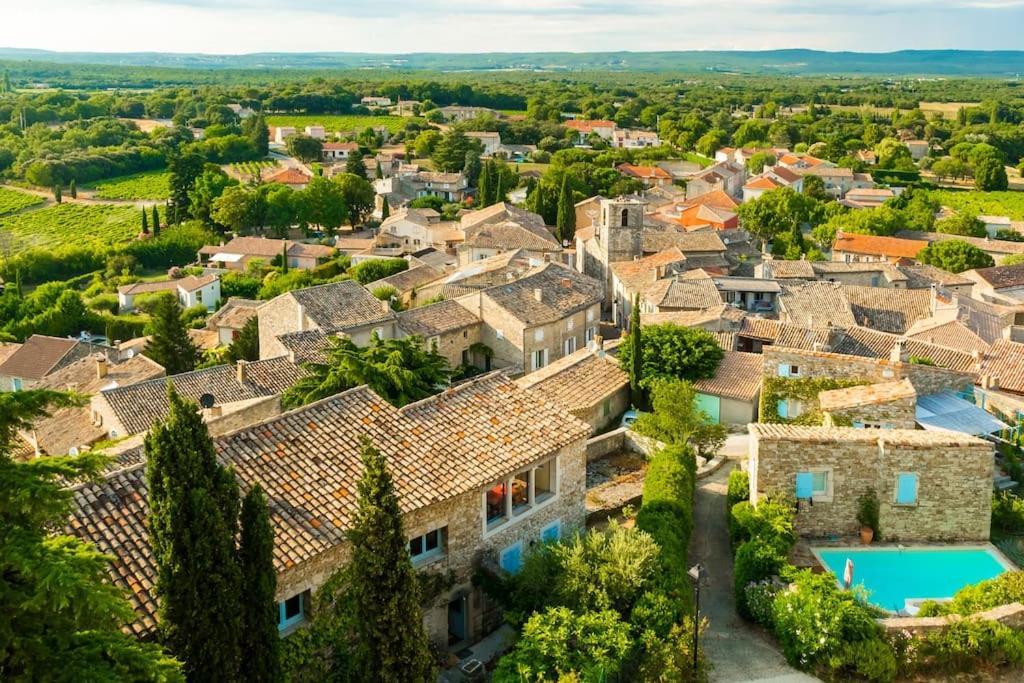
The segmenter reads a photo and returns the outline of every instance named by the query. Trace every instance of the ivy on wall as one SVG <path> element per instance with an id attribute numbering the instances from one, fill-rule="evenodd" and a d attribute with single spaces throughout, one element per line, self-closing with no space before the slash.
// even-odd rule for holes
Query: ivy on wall
<path id="1" fill-rule="evenodd" d="M 848 388 L 870 384 L 868 380 L 852 379 L 839 379 L 827 377 L 792 378 L 769 376 L 764 379 L 760 400 L 759 419 L 763 423 L 792 424 L 814 426 L 820 426 L 823 421 L 822 413 L 817 407 L 818 395 L 823 391 Z M 786 418 L 778 415 L 778 403 L 785 400 L 796 400 L 815 405 L 814 410 L 809 410 L 795 418 Z"/>

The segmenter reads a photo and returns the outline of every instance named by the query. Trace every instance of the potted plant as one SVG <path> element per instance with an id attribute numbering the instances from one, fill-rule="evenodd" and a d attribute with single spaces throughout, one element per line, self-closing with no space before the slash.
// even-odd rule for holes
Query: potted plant
<path id="1" fill-rule="evenodd" d="M 860 525 L 860 536 L 862 544 L 870 544 L 875 537 L 879 535 L 879 519 L 880 509 L 878 497 L 874 490 L 869 489 L 858 498 L 858 507 L 857 520 Z"/>

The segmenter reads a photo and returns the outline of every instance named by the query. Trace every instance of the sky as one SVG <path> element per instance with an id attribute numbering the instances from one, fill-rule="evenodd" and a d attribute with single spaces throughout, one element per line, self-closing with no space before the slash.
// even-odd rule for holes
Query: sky
<path id="1" fill-rule="evenodd" d="M 255 52 L 469 52 L 711 50 L 800 48 L 878 52 L 905 49 L 1024 49 L 1024 0 L 191 0 L 3 0 L 0 18 L 0 46 L 68 51 L 119 52 L 145 51 L 232 54 Z"/>

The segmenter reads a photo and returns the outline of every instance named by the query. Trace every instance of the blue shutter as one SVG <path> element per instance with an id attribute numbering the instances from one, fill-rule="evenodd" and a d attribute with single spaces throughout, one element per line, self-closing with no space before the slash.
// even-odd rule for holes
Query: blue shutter
<path id="1" fill-rule="evenodd" d="M 918 478 L 916 474 L 899 474 L 897 482 L 897 504 L 904 505 L 914 505 L 917 501 Z"/>
<path id="2" fill-rule="evenodd" d="M 503 570 L 511 574 L 516 574 L 520 570 L 522 562 L 522 543 L 516 543 L 502 551 L 500 558 L 500 565 Z"/>
<path id="3" fill-rule="evenodd" d="M 808 499 L 812 498 L 813 492 L 813 475 L 809 472 L 798 472 L 796 475 L 796 495 L 797 499 Z"/>
<path id="4" fill-rule="evenodd" d="M 788 418 L 788 405 L 786 400 L 779 400 L 777 403 L 777 413 L 779 417 Z"/>
<path id="5" fill-rule="evenodd" d="M 558 541 L 560 537 L 560 521 L 556 520 L 542 529 L 541 534 L 541 541 L 546 543 Z"/>
<path id="6" fill-rule="evenodd" d="M 778 369 L 778 377 L 789 377 L 790 373 L 788 364 L 779 364 Z"/>

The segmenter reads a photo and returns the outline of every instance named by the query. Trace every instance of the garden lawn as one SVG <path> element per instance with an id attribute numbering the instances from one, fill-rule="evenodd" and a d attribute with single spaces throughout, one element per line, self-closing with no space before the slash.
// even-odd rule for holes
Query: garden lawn
<path id="1" fill-rule="evenodd" d="M 163 200 L 168 198 L 170 173 L 163 170 L 157 170 L 117 177 L 102 181 L 90 186 L 95 190 L 95 198 L 117 200 Z"/>
<path id="2" fill-rule="evenodd" d="M 12 213 L 43 203 L 44 199 L 41 197 L 10 189 L 4 187 L 0 187 L 0 216 Z"/>
<path id="3" fill-rule="evenodd" d="M 1007 216 L 1013 220 L 1024 220 L 1024 192 L 1006 191 L 987 192 L 977 191 L 936 190 L 929 193 L 940 203 L 957 211 L 966 211 L 982 215 Z"/>
<path id="4" fill-rule="evenodd" d="M 361 132 L 369 127 L 385 127 L 392 133 L 399 132 L 406 121 L 418 120 L 410 117 L 390 116 L 332 115 L 273 115 L 266 118 L 267 125 L 271 127 L 284 126 L 291 126 L 296 128 L 297 133 L 302 133 L 305 127 L 311 125 L 322 125 L 327 132 L 348 131 Z"/>
<path id="5" fill-rule="evenodd" d="M 43 209 L 0 219 L 0 232 L 9 232 L 13 237 L 18 248 L 41 248 L 54 249 L 64 246 L 91 247 L 104 248 L 129 241 L 139 232 L 141 224 L 140 211 L 134 207 L 94 204 L 68 204 L 50 206 Z"/>

